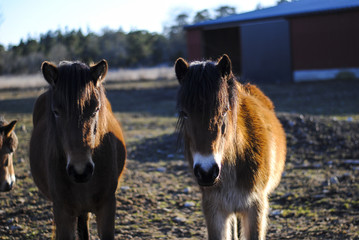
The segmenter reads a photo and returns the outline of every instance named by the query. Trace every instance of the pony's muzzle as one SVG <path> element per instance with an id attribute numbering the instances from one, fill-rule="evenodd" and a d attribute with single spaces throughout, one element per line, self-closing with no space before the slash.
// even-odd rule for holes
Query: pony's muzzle
<path id="1" fill-rule="evenodd" d="M 6 192 L 10 191 L 13 187 L 15 183 L 15 176 L 13 175 L 11 176 L 7 179 L 8 180 L 2 182 L 0 185 L 0 192 Z"/>
<path id="2" fill-rule="evenodd" d="M 217 164 L 213 164 L 209 169 L 205 170 L 202 168 L 200 164 L 196 164 L 194 167 L 194 174 L 196 178 L 199 185 L 202 186 L 210 186 L 214 185 L 219 175 L 219 168 Z"/>
<path id="3" fill-rule="evenodd" d="M 81 183 L 88 182 L 91 178 L 94 172 L 94 165 L 92 162 L 88 162 L 82 170 L 76 169 L 74 165 L 69 163 L 66 169 L 69 176 L 74 182 Z"/>

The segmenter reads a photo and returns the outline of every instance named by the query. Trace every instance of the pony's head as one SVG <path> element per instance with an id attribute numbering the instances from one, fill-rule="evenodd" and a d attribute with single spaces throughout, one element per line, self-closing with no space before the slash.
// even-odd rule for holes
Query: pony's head
<path id="1" fill-rule="evenodd" d="M 57 133 L 49 133 L 58 136 L 58 143 L 66 159 L 66 170 L 70 178 L 76 182 L 87 182 L 93 174 L 95 166 L 92 157 L 92 153 L 95 147 L 99 144 L 101 136 L 100 130 L 104 128 L 102 119 L 105 111 L 104 96 L 104 90 L 102 83 L 107 72 L 108 66 L 106 61 L 104 60 L 90 67 L 80 62 L 61 62 L 58 67 L 46 61 L 42 64 L 42 71 L 45 79 L 50 85 L 50 93 L 51 97 L 50 106 L 50 118 Z"/>
<path id="2" fill-rule="evenodd" d="M 233 76 L 231 68 L 231 61 L 227 55 L 223 55 L 217 62 L 208 61 L 187 63 L 184 59 L 180 58 L 175 62 L 175 70 L 177 78 L 180 84 L 178 95 L 177 107 L 179 111 L 179 118 L 177 127 L 181 136 L 183 135 L 187 149 L 190 153 L 189 160 L 192 165 L 195 176 L 199 185 L 206 186 L 214 185 L 218 181 L 220 174 L 224 159 L 224 153 L 231 131 L 229 130 L 232 126 L 236 96 L 234 84 L 235 79 Z"/>
<path id="3" fill-rule="evenodd" d="M 0 192 L 6 191 L 10 191 L 14 184 L 16 179 L 13 164 L 13 154 L 16 149 L 18 144 L 18 140 L 13 130 L 14 130 L 17 121 L 13 121 L 9 124 L 5 121 L 0 120 Z"/>

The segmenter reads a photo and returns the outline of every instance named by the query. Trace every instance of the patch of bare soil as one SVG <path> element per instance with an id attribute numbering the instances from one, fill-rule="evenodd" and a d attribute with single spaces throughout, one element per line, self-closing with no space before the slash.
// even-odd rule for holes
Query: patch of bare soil
<path id="1" fill-rule="evenodd" d="M 288 151 L 286 169 L 280 185 L 271 197 L 271 209 L 269 218 L 268 239 L 359 239 L 359 185 L 357 177 L 359 169 L 359 122 L 339 121 L 332 118 L 317 117 L 294 114 L 280 114 L 280 119 L 287 133 Z M 129 145 L 129 159 L 126 172 L 117 194 L 116 239 L 205 239 L 206 229 L 201 211 L 199 190 L 192 179 L 182 154 L 176 151 L 176 135 L 170 134 L 159 137 L 144 139 Z M 47 239 L 51 237 L 52 225 L 52 205 L 41 197 L 33 183 L 28 168 L 28 163 L 19 157 L 15 165 L 17 172 L 18 184 L 12 192 L 0 194 L 0 239 Z M 94 217 L 91 221 L 91 232 L 96 235 L 96 227 Z"/>
<path id="2" fill-rule="evenodd" d="M 359 239 L 359 122 L 357 118 L 358 108 L 358 82 L 333 82 L 296 85 L 289 85 L 285 87 L 266 86 L 265 91 L 273 100 L 278 111 L 287 112 L 293 111 L 307 113 L 303 115 L 293 113 L 280 113 L 279 117 L 287 134 L 288 150 L 286 166 L 280 185 L 271 196 L 267 239 Z M 106 92 L 124 128 L 128 147 L 128 159 L 127 168 L 117 193 L 116 230 L 116 239 L 206 239 L 206 229 L 201 207 L 199 190 L 190 174 L 182 153 L 176 150 L 176 137 L 173 133 L 176 121 L 175 106 L 177 86 L 175 82 L 169 82 L 167 87 L 155 86 L 151 83 L 147 86 L 131 83 L 121 84 Z M 11 192 L 0 193 L 0 239 L 51 239 L 53 217 L 51 204 L 40 195 L 32 180 L 28 160 L 28 146 L 32 127 L 31 120 L 32 105 L 39 92 L 10 92 L 2 91 L 0 97 L 0 115 L 5 113 L 8 120 L 16 117 L 19 121 L 16 130 L 19 140 L 19 147 L 15 156 L 15 169 L 18 183 Z M 91 223 L 92 239 L 97 239 L 95 219 L 92 215 Z M 339 120 L 332 117 L 321 117 L 315 115 L 338 115 Z M 354 113 L 355 117 L 345 117 Z"/>

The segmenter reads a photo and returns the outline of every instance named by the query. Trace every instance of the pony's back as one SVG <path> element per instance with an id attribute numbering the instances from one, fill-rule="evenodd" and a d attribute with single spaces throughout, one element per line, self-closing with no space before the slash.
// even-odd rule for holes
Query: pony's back
<path id="1" fill-rule="evenodd" d="M 253 139 L 247 139 L 250 146 L 255 141 L 261 146 L 262 154 L 266 155 L 267 163 L 262 165 L 259 163 L 258 168 L 262 167 L 269 177 L 266 189 L 266 192 L 271 192 L 279 184 L 284 167 L 286 155 L 286 139 L 284 130 L 274 111 L 274 106 L 272 102 L 257 86 L 248 83 L 243 85 L 244 91 L 248 94 L 247 97 L 242 97 L 243 104 L 245 104 L 245 111 L 241 116 L 246 116 L 247 120 L 251 122 L 250 125 L 253 129 Z M 249 129 L 245 130 L 249 132 Z"/>
<path id="2" fill-rule="evenodd" d="M 35 103 L 33 111 L 33 125 L 35 126 L 42 119 L 46 117 L 46 104 L 47 104 L 46 100 L 47 96 L 47 92 L 44 93 L 38 97 Z"/>
<path id="3" fill-rule="evenodd" d="M 245 91 L 249 93 L 251 95 L 258 99 L 261 103 L 269 109 L 272 110 L 274 110 L 274 106 L 271 100 L 255 85 L 254 85 L 247 83 L 244 87 Z"/>
<path id="4" fill-rule="evenodd" d="M 55 144 L 54 141 L 55 137 L 48 137 L 49 126 L 47 125 L 51 122 L 47 121 L 49 117 L 47 108 L 49 104 L 47 101 L 48 97 L 48 91 L 38 97 L 35 103 L 33 111 L 33 131 L 31 136 L 30 147 L 30 165 L 34 181 L 43 195 L 47 197 L 45 198 L 51 199 L 49 187 L 48 182 L 48 171 L 46 171 L 48 166 L 46 159 L 46 153 L 41 146 L 47 146 L 47 149 L 53 149 Z"/>

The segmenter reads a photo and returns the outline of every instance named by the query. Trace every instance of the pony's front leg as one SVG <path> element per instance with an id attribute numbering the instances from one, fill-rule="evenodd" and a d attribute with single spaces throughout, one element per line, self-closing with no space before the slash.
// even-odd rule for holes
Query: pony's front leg
<path id="1" fill-rule="evenodd" d="M 267 220 L 268 210 L 268 198 L 264 197 L 262 200 L 256 201 L 249 207 L 247 211 L 243 212 L 241 215 L 241 240 L 264 240 L 266 237 Z"/>
<path id="2" fill-rule="evenodd" d="M 79 216 L 78 215 L 77 228 L 78 236 L 79 240 L 86 240 L 90 239 L 89 236 L 89 213 L 84 213 Z"/>
<path id="3" fill-rule="evenodd" d="M 203 202 L 203 210 L 206 222 L 208 235 L 208 240 L 233 240 L 231 239 L 237 240 L 238 238 L 232 234 L 237 231 L 232 229 L 236 222 L 235 215 L 231 214 L 220 209 L 212 203 L 207 202 Z"/>
<path id="4" fill-rule="evenodd" d="M 76 229 L 75 231 L 76 222 L 76 218 L 75 216 L 71 216 L 68 212 L 65 211 L 63 207 L 57 206 L 54 204 L 53 208 L 54 210 L 54 218 L 56 230 L 55 229 L 56 236 L 56 240 L 66 240 L 71 239 L 69 240 L 75 239 L 76 235 Z"/>
<path id="5" fill-rule="evenodd" d="M 115 239 L 114 238 L 115 229 L 114 231 L 115 222 L 116 200 L 114 195 L 113 195 L 103 203 L 99 209 L 95 212 L 99 237 L 100 237 L 101 240 Z"/>

